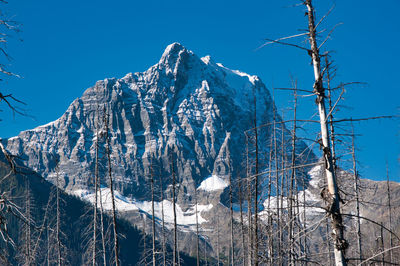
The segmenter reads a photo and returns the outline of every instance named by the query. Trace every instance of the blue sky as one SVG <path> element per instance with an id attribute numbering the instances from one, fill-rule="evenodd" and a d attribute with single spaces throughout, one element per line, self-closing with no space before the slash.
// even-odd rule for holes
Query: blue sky
<path id="1" fill-rule="evenodd" d="M 17 135 L 19 131 L 32 128 L 53 121 L 62 115 L 72 101 L 98 80 L 111 77 L 123 77 L 126 73 L 143 71 L 157 62 L 166 46 L 176 40 L 200 56 L 208 55 L 225 66 L 259 76 L 269 88 L 290 86 L 290 75 L 297 79 L 299 88 L 312 89 L 313 75 L 310 59 L 304 52 L 293 48 L 273 45 L 256 50 L 263 42 L 263 38 L 275 38 L 295 34 L 306 28 L 306 19 L 303 7 L 289 7 L 299 2 L 294 0 L 268 1 L 263 0 L 235 1 L 180 1 L 176 0 L 120 1 L 52 1 L 46 0 L 38 1 L 22 0 L 14 1 L 7 5 L 7 12 L 22 23 L 22 32 L 9 41 L 8 49 L 14 59 L 10 69 L 24 77 L 8 79 L 2 85 L 6 90 L 27 103 L 27 109 L 34 119 L 20 116 L 13 117 L 7 110 L 1 112 L 0 137 L 9 137 Z M 380 115 L 399 115 L 399 63 L 400 23 L 398 18 L 399 0 L 383 0 L 378 3 L 371 0 L 353 0 L 349 1 L 336 1 L 336 7 L 321 28 L 329 29 L 341 22 L 326 45 L 326 49 L 333 50 L 333 58 L 338 69 L 335 82 L 363 81 L 368 85 L 348 87 L 344 103 L 337 117 L 366 117 Z M 391 178 L 400 182 L 400 173 L 398 161 L 400 152 L 398 119 L 355 123 L 355 132 L 362 135 L 356 141 L 361 172 L 364 177 L 382 180 L 385 176 L 385 161 L 388 161 Z M 277 107 L 289 113 L 292 98 L 288 92 L 275 92 Z M 316 110 L 312 98 L 300 101 L 300 117 L 306 119 Z M 317 17 L 321 17 L 332 5 L 333 1 L 314 1 L 317 7 Z"/>

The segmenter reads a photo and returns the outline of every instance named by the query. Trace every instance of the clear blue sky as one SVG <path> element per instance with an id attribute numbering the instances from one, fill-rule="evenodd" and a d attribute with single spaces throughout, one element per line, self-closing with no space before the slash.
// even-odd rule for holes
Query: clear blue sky
<path id="1" fill-rule="evenodd" d="M 303 7 L 292 8 L 288 7 L 299 2 L 294 0 L 267 1 L 263 0 L 235 1 L 179 1 L 175 0 L 119 1 L 76 1 L 22 0 L 14 1 L 7 5 L 7 11 L 23 24 L 22 31 L 17 37 L 24 41 L 11 40 L 8 47 L 13 59 L 11 70 L 21 75 L 22 79 L 9 79 L 1 86 L 28 104 L 27 108 L 35 119 L 18 116 L 14 117 L 7 111 L 1 112 L 0 137 L 9 137 L 17 135 L 19 131 L 29 129 L 53 121 L 62 115 L 72 101 L 98 80 L 110 77 L 123 77 L 126 73 L 143 71 L 158 61 L 167 44 L 177 41 L 200 56 L 211 55 L 215 61 L 223 63 L 227 67 L 258 75 L 269 88 L 290 86 L 290 74 L 298 80 L 299 88 L 310 89 L 313 83 L 313 75 L 309 57 L 302 51 L 288 47 L 271 46 L 255 51 L 263 42 L 263 38 L 276 38 L 298 33 L 307 26 Z M 336 82 L 363 81 L 369 85 L 349 88 L 343 103 L 350 108 L 341 109 L 340 117 L 365 117 L 390 114 L 398 115 L 400 106 L 399 65 L 400 22 L 399 18 L 400 0 L 383 0 L 378 3 L 371 0 L 353 0 L 349 1 L 337 1 L 335 9 L 322 28 L 330 28 L 340 22 L 344 23 L 336 29 L 326 48 L 336 51 L 333 55 L 338 69 Z M 357 138 L 358 158 L 361 164 L 361 172 L 365 178 L 385 179 L 385 159 L 389 162 L 391 178 L 400 182 L 399 160 L 399 120 L 387 120 L 356 123 L 356 132 L 363 135 Z M 276 92 L 277 107 L 284 109 L 291 105 L 289 93 Z M 321 0 L 315 1 L 319 17 L 329 9 L 334 1 Z M 313 101 L 301 101 L 303 119 L 311 114 L 305 110 L 316 110 Z"/>

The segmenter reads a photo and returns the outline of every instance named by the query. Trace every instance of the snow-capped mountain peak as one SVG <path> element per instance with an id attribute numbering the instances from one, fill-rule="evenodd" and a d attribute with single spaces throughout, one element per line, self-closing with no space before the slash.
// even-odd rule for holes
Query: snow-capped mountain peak
<path id="1" fill-rule="evenodd" d="M 66 190 L 71 192 L 82 189 L 90 190 L 93 185 L 96 134 L 99 135 L 100 153 L 104 155 L 104 108 L 110 113 L 110 124 L 112 172 L 116 182 L 116 189 L 124 196 L 148 201 L 150 160 L 157 169 L 157 175 L 163 178 L 167 194 L 170 189 L 166 186 L 171 183 L 171 157 L 179 184 L 178 199 L 183 202 L 192 200 L 193 193 L 203 180 L 211 176 L 216 176 L 228 184 L 229 174 L 235 179 L 243 173 L 242 163 L 244 159 L 245 141 L 244 131 L 253 127 L 254 99 L 256 99 L 257 125 L 271 122 L 272 118 L 273 102 L 267 89 L 259 78 L 215 63 L 209 56 L 201 58 L 178 43 L 173 43 L 166 48 L 159 62 L 144 72 L 130 73 L 121 79 L 111 78 L 99 81 L 71 103 L 64 115 L 54 122 L 34 129 L 21 132 L 18 137 L 10 138 L 5 144 L 11 152 L 25 159 L 26 164 L 54 183 L 56 176 L 60 177 L 60 184 Z M 107 185 L 105 156 L 102 156 L 102 184 Z M 264 141 L 269 135 L 268 130 L 260 136 L 260 141 Z M 55 173 L 57 163 L 59 172 Z"/>

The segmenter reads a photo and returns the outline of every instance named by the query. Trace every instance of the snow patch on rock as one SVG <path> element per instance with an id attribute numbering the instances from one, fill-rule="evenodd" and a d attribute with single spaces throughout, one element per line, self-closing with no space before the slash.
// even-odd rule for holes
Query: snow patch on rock
<path id="1" fill-rule="evenodd" d="M 134 211 L 138 211 L 146 213 L 151 216 L 152 214 L 152 201 L 137 201 L 137 200 L 128 198 L 122 195 L 118 191 L 114 191 L 115 200 L 115 204 L 117 211 L 121 212 Z M 169 229 L 173 228 L 174 219 L 173 210 L 173 203 L 168 200 L 164 200 L 161 202 L 154 202 L 155 219 L 162 222 L 162 212 L 164 212 L 164 221 Z M 176 214 L 177 224 L 181 226 L 187 226 L 196 225 L 196 205 L 192 206 L 185 211 L 176 203 Z M 108 211 L 112 210 L 112 201 L 110 189 L 105 187 L 101 187 L 102 206 L 104 210 Z M 79 189 L 72 192 L 73 195 L 77 196 L 90 203 L 95 204 L 95 193 L 83 189 Z M 201 224 L 208 221 L 200 215 L 202 212 L 211 210 L 213 206 L 212 204 L 204 205 L 197 204 L 197 215 L 198 223 Z M 98 192 L 98 206 L 100 206 L 100 192 Z"/>
<path id="2" fill-rule="evenodd" d="M 228 183 L 227 183 L 221 178 L 216 175 L 212 175 L 201 182 L 200 186 L 198 188 L 199 190 L 203 190 L 209 192 L 215 191 L 218 190 L 222 190 L 228 186 Z"/>

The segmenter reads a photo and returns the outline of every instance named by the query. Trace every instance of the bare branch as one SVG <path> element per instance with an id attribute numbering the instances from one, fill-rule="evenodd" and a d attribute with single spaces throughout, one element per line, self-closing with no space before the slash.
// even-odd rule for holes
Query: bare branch
<path id="1" fill-rule="evenodd" d="M 296 91 L 300 91 L 309 93 L 313 93 L 313 91 L 301 89 L 289 88 L 275 88 L 273 89 L 280 90 L 287 90 Z"/>
<path id="2" fill-rule="evenodd" d="M 332 6 L 325 15 L 321 18 L 317 24 L 316 23 L 315 29 L 317 29 L 320 24 L 324 21 L 327 16 L 329 16 L 329 14 L 333 11 L 336 6 L 334 3 Z"/>
<path id="3" fill-rule="evenodd" d="M 400 242 L 400 237 L 395 233 L 386 227 L 384 226 L 380 223 L 374 221 L 368 218 L 361 216 L 359 216 L 351 214 L 342 214 L 346 216 L 360 218 L 366 220 L 372 223 L 381 227 L 387 231 L 392 235 L 395 236 Z"/>
<path id="4" fill-rule="evenodd" d="M 255 50 L 257 50 L 267 45 L 276 43 L 279 44 L 295 47 L 306 51 L 310 53 L 310 51 L 308 49 L 298 45 L 284 42 L 279 41 L 279 39 L 276 40 L 265 38 L 266 41 L 270 41 L 269 42 L 260 47 Z"/>
<path id="5" fill-rule="evenodd" d="M 383 254 L 392 250 L 400 248 L 400 245 L 393 247 L 385 250 L 379 253 L 378 253 L 371 257 L 367 259 L 362 261 L 362 262 L 357 265 L 358 266 L 360 266 L 369 261 Z"/>
<path id="6" fill-rule="evenodd" d="M 369 83 L 363 82 L 347 82 L 345 83 L 341 83 L 337 86 L 331 89 L 333 91 L 338 89 L 344 87 L 351 85 L 359 84 L 360 85 L 366 85 Z"/>
<path id="7" fill-rule="evenodd" d="M 319 45 L 318 49 L 320 49 L 327 41 L 330 37 L 333 32 L 336 28 L 338 26 L 343 24 L 344 23 L 339 23 L 335 25 L 328 34 L 323 42 Z"/>
<path id="8" fill-rule="evenodd" d="M 266 40 L 269 42 L 265 43 L 259 47 L 254 50 L 256 51 L 266 46 L 267 45 L 275 43 L 279 43 L 280 41 L 289 39 L 298 37 L 307 35 L 308 33 L 306 32 L 304 33 L 302 33 L 298 34 L 285 37 L 279 38 L 275 40 L 265 39 Z"/>
<path id="9" fill-rule="evenodd" d="M 333 123 L 346 122 L 351 122 L 364 121 L 368 120 L 383 119 L 388 119 L 397 118 L 400 116 L 376 116 L 378 117 L 361 118 L 355 119 L 351 118 L 347 119 L 341 119 L 333 121 Z"/>
<path id="10" fill-rule="evenodd" d="M 327 120 L 330 116 L 337 105 L 339 101 L 340 101 L 342 96 L 345 91 L 344 87 L 343 86 L 342 91 L 337 100 L 331 109 L 326 118 L 325 122 L 327 122 Z"/>

